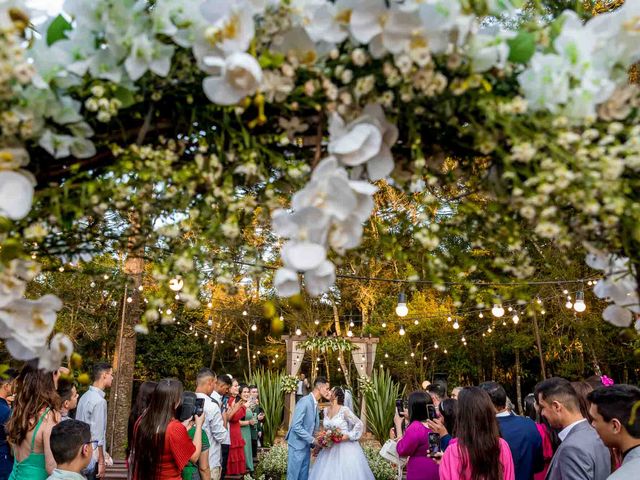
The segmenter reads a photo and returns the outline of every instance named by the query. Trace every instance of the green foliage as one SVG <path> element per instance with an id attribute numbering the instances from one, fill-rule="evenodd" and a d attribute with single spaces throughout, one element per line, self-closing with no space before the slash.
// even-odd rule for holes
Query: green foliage
<path id="1" fill-rule="evenodd" d="M 507 41 L 510 47 L 509 60 L 516 63 L 525 63 L 529 61 L 535 52 L 536 46 L 536 42 L 535 37 L 532 33 L 521 31 L 513 38 Z"/>
<path id="2" fill-rule="evenodd" d="M 389 431 L 393 424 L 395 402 L 400 394 L 400 386 L 394 382 L 388 370 L 378 369 L 373 372 L 371 379 L 373 385 L 372 389 L 365 393 L 366 403 L 366 414 L 368 427 L 378 441 L 382 444 L 389 438 Z"/>
<path id="3" fill-rule="evenodd" d="M 286 478 L 287 466 L 287 456 L 288 450 L 285 444 L 273 445 L 268 451 L 259 452 L 257 466 L 255 472 L 255 477 L 259 480 L 281 480 Z"/>
<path id="4" fill-rule="evenodd" d="M 367 445 L 362 448 L 363 449 L 369 465 L 372 471 L 375 480 L 395 480 L 397 476 L 397 472 L 389 462 L 379 455 L 379 450 Z"/>
<path id="5" fill-rule="evenodd" d="M 283 375 L 281 379 L 281 388 L 282 392 L 287 393 L 292 393 L 296 391 L 298 381 L 295 375 Z"/>
<path id="6" fill-rule="evenodd" d="M 250 383 L 257 385 L 260 395 L 260 402 L 265 414 L 265 418 L 263 434 L 263 441 L 265 446 L 272 446 L 278 429 L 283 421 L 284 405 L 284 397 L 281 388 L 283 373 L 261 369 L 254 372 Z"/>
<path id="7" fill-rule="evenodd" d="M 66 38 L 65 32 L 72 29 L 71 25 L 62 15 L 58 15 L 50 24 L 46 35 L 47 45 L 51 45 L 56 42 L 65 38 Z"/>
<path id="8" fill-rule="evenodd" d="M 351 352 L 357 348 L 348 338 L 340 337 L 313 337 L 308 339 L 299 346 L 308 351 L 310 350 L 324 352 L 322 353 L 331 351 L 335 352 L 339 351 L 344 352 Z"/>

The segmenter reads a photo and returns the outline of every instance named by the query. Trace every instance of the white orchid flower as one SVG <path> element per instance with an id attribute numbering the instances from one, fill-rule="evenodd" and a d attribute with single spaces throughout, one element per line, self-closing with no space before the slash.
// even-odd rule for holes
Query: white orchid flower
<path id="1" fill-rule="evenodd" d="M 0 274 L 0 309 L 13 301 L 23 297 L 26 290 L 27 282 L 33 280 L 40 270 L 38 263 L 27 261 L 20 259 L 13 259 L 5 269 Z"/>
<path id="2" fill-rule="evenodd" d="M 38 356 L 39 360 L 38 364 L 39 368 L 49 371 L 54 371 L 59 368 L 65 358 L 70 358 L 73 352 L 74 348 L 72 340 L 66 335 L 58 332 L 51 340 L 48 347 L 43 349 Z"/>
<path id="3" fill-rule="evenodd" d="M 544 54 L 537 52 L 531 59 L 529 67 L 518 76 L 518 81 L 529 104 L 533 110 L 548 110 L 553 113 L 558 112 L 561 105 L 566 103 L 569 97 L 570 87 L 569 71 L 563 58 L 555 54 Z"/>
<path id="4" fill-rule="evenodd" d="M 337 114 L 333 114 L 330 119 L 329 128 L 330 138 L 328 150 L 347 166 L 358 166 L 366 163 L 367 172 L 370 180 L 375 181 L 386 177 L 393 171 L 394 163 L 391 153 L 391 146 L 397 141 L 398 131 L 396 127 L 386 120 L 382 107 L 378 104 L 369 104 L 365 108 L 361 117 L 348 124 Z"/>
<path id="5" fill-rule="evenodd" d="M 1 215 L 13 220 L 19 220 L 27 216 L 32 206 L 34 191 L 34 185 L 31 179 L 19 172 L 8 170 L 0 171 L 0 215 Z"/>
<path id="6" fill-rule="evenodd" d="M 418 10 L 424 35 L 432 52 L 438 54 L 445 53 L 452 42 L 452 37 L 455 37 L 459 46 L 465 43 L 468 35 L 472 28 L 474 16 L 464 15 L 459 1 L 441 0 L 426 0 L 418 4 Z"/>
<path id="7" fill-rule="evenodd" d="M 616 326 L 625 328 L 630 326 L 633 319 L 632 312 L 628 309 L 614 304 L 606 307 L 602 315 L 604 320 Z"/>
<path id="8" fill-rule="evenodd" d="M 300 283 L 298 274 L 296 271 L 286 268 L 279 268 L 274 275 L 274 285 L 279 296 L 287 298 L 300 293 Z"/>
<path id="9" fill-rule="evenodd" d="M 201 12 L 205 19 L 212 24 L 207 29 L 205 35 L 210 44 L 221 50 L 225 55 L 247 51 L 255 34 L 255 27 L 252 7 L 244 1 L 232 0 L 206 0 L 200 7 Z"/>
<path id="10" fill-rule="evenodd" d="M 46 295 L 36 300 L 18 299 L 0 309 L 0 337 L 5 338 L 6 347 L 14 358 L 21 360 L 28 360 L 36 357 L 44 346 L 54 326 L 56 318 L 56 312 L 62 308 L 62 303 L 59 298 L 53 295 Z"/>
<path id="11" fill-rule="evenodd" d="M 292 270 L 305 272 L 316 268 L 326 260 L 326 248 L 321 244 L 303 240 L 295 240 L 284 243 L 281 250 L 281 255 L 284 265 Z"/>
<path id="12" fill-rule="evenodd" d="M 149 70 L 159 76 L 164 77 L 168 75 L 171 65 L 171 61 L 175 48 L 172 46 L 163 43 L 154 38 L 149 38 L 148 34 L 140 34 L 133 39 L 131 51 L 124 64 L 126 70 L 130 78 L 135 81 L 140 78 Z"/>
<path id="13" fill-rule="evenodd" d="M 336 277 L 335 266 L 331 261 L 326 260 L 313 270 L 305 272 L 304 277 L 305 288 L 310 295 L 314 296 L 318 296 L 327 291 L 335 282 Z"/>
<path id="14" fill-rule="evenodd" d="M 509 55 L 510 50 L 506 40 L 515 36 L 514 32 L 499 31 L 492 34 L 487 31 L 473 36 L 469 45 L 469 55 L 472 60 L 472 67 L 473 71 L 478 73 L 485 72 L 495 67 L 501 70 L 505 68 Z"/>
<path id="15" fill-rule="evenodd" d="M 254 57 L 245 53 L 235 53 L 226 58 L 214 57 L 208 57 L 204 59 L 206 65 L 219 69 L 219 75 L 206 77 L 203 81 L 203 88 L 204 92 L 211 102 L 220 105 L 234 105 L 248 95 L 254 94 L 259 88 L 263 78 L 261 67 Z"/>
<path id="16" fill-rule="evenodd" d="M 304 27 L 311 39 L 315 42 L 326 42 L 334 44 L 343 42 L 348 37 L 349 33 L 348 29 L 353 11 L 354 7 L 358 6 L 358 0 L 338 0 L 334 3 L 326 1 L 309 12 L 310 21 L 304 23 Z"/>
<path id="17" fill-rule="evenodd" d="M 338 160 L 334 157 L 327 157 L 319 163 L 312 175 L 310 182 L 301 190 L 293 195 L 292 206 L 294 210 L 299 211 L 306 207 L 312 206 L 322 211 L 326 214 L 338 220 L 345 220 L 351 213 L 357 205 L 356 196 L 349 184 L 347 171 L 339 165 Z"/>

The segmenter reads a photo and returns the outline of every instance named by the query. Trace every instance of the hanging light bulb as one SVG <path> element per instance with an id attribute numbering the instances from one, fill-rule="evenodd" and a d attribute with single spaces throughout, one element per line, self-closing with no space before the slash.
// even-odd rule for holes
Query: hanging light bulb
<path id="1" fill-rule="evenodd" d="M 504 314 L 504 309 L 501 304 L 494 304 L 494 305 L 491 311 L 494 316 L 500 318 L 498 317 L 502 317 Z"/>
<path id="2" fill-rule="evenodd" d="M 314 323 L 316 326 L 319 325 L 320 321 L 319 323 L 319 320 L 316 319 L 314 322 Z"/>
<path id="3" fill-rule="evenodd" d="M 457 320 L 456 320 L 453 325 L 453 327 L 455 330 L 459 329 L 460 326 Z"/>
<path id="4" fill-rule="evenodd" d="M 569 293 L 567 289 L 563 289 L 562 293 L 565 295 L 567 295 Z"/>
<path id="5" fill-rule="evenodd" d="M 462 340 L 463 343 L 466 343 L 466 340 L 464 336 L 463 336 L 461 340 Z"/>
<path id="6" fill-rule="evenodd" d="M 143 291 L 144 289 L 143 285 L 140 285 L 139 287 L 138 285 L 138 289 L 139 291 Z"/>
<path id="7" fill-rule="evenodd" d="M 213 303 L 212 302 L 208 302 L 207 305 L 208 308 L 212 308 L 213 307 Z"/>
<path id="8" fill-rule="evenodd" d="M 353 321 L 350 321 L 349 326 L 353 328 L 355 325 Z"/>
<path id="9" fill-rule="evenodd" d="M 565 306 L 567 309 L 571 309 L 573 308 L 573 304 L 569 298 L 565 304 Z"/>
<path id="10" fill-rule="evenodd" d="M 210 326 L 210 328 L 213 324 L 213 322 L 212 318 L 209 318 L 207 322 L 208 326 Z"/>
<path id="11" fill-rule="evenodd" d="M 247 316 L 248 314 L 248 313 L 245 309 L 242 313 L 243 316 Z"/>
<path id="12" fill-rule="evenodd" d="M 452 317 L 450 316 L 447 317 L 447 322 L 451 322 L 452 321 Z"/>
<path id="13" fill-rule="evenodd" d="M 389 358 L 389 357 L 388 353 L 385 353 L 384 357 L 385 355 L 385 358 Z"/>
<path id="14" fill-rule="evenodd" d="M 104 274 L 103 277 L 104 280 L 108 280 L 109 279 L 109 275 L 108 274 Z"/>
<path id="15" fill-rule="evenodd" d="M 180 295 L 178 294 L 176 294 L 174 298 L 176 299 L 174 300 L 180 300 Z"/>
<path id="16" fill-rule="evenodd" d="M 484 316 L 482 312 L 479 313 L 479 318 L 483 318 Z"/>
<path id="17" fill-rule="evenodd" d="M 543 308 L 543 310 L 541 310 L 541 314 L 544 315 L 546 314 L 546 312 Z"/>
<path id="18" fill-rule="evenodd" d="M 95 282 L 92 281 L 90 285 L 91 288 L 95 288 L 96 285 Z"/>
<path id="19" fill-rule="evenodd" d="M 437 342 L 434 343 L 434 348 L 437 349 L 439 348 L 439 346 Z"/>
<path id="20" fill-rule="evenodd" d="M 445 354 L 449 353 L 448 352 L 446 348 L 445 348 L 443 352 Z"/>
<path id="21" fill-rule="evenodd" d="M 415 320 L 414 321 L 414 325 L 417 325 L 415 326 L 419 325 L 419 321 L 417 319 Z"/>
<path id="22" fill-rule="evenodd" d="M 492 333 L 492 328 L 490 327 L 489 326 L 487 332 L 490 333 Z"/>
<path id="23" fill-rule="evenodd" d="M 64 266 L 60 266 L 58 270 L 60 271 L 58 272 L 62 272 L 60 273 L 64 272 L 65 268 L 64 270 Z"/>
<path id="24" fill-rule="evenodd" d="M 255 332 L 256 330 L 257 332 L 257 326 L 258 325 L 254 324 L 251 326 L 251 330 Z"/>
<path id="25" fill-rule="evenodd" d="M 347 336 L 350 337 L 354 336 L 353 335 L 353 332 L 350 330 L 347 331 Z"/>
<path id="26" fill-rule="evenodd" d="M 406 304 L 406 296 L 404 292 L 401 292 L 398 297 L 398 303 L 395 310 L 396 314 L 400 317 L 404 317 L 408 315 L 408 308 Z"/>
<path id="27" fill-rule="evenodd" d="M 580 313 L 585 311 L 586 309 L 586 305 L 584 301 L 584 292 L 581 290 L 576 293 L 576 299 L 574 304 L 573 307 L 575 311 Z"/>
<path id="28" fill-rule="evenodd" d="M 404 336 L 406 332 L 405 331 L 403 326 L 401 326 L 399 332 L 400 335 L 403 336 Z"/>
<path id="29" fill-rule="evenodd" d="M 413 357 L 415 356 L 414 352 L 411 352 L 410 356 Z"/>
<path id="30" fill-rule="evenodd" d="M 300 328 L 296 328 L 295 333 L 298 337 L 299 336 L 303 333 L 302 332 Z"/>
<path id="31" fill-rule="evenodd" d="M 537 304 L 541 305 L 542 304 L 542 300 L 538 297 L 536 300 Z"/>
<path id="32" fill-rule="evenodd" d="M 381 326 L 383 327 L 381 328 L 386 328 L 387 326 L 386 322 L 382 322 Z"/>
<path id="33" fill-rule="evenodd" d="M 126 303 L 132 303 L 133 300 L 132 297 L 127 297 L 126 301 L 128 302 Z"/>
<path id="34" fill-rule="evenodd" d="M 514 310 L 513 309 L 510 305 L 507 310 L 510 312 Z"/>
<path id="35" fill-rule="evenodd" d="M 518 323 L 520 319 L 517 313 L 515 313 L 512 318 L 512 320 L 514 324 L 518 324 Z"/>

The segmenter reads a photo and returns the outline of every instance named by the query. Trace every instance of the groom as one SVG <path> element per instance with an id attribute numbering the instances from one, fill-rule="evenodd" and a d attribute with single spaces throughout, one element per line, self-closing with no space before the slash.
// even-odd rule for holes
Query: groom
<path id="1" fill-rule="evenodd" d="M 288 443 L 288 453 L 287 480 L 308 480 L 311 449 L 315 442 L 314 433 L 319 428 L 318 402 L 321 398 L 328 399 L 330 392 L 329 382 L 323 377 L 317 377 L 314 382 L 312 392 L 300 400 L 296 405 L 292 422 L 285 438 Z"/>

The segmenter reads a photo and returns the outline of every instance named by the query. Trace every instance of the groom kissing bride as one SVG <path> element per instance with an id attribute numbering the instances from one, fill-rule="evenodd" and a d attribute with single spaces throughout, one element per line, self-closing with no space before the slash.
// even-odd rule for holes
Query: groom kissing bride
<path id="1" fill-rule="evenodd" d="M 288 444 L 287 480 L 373 480 L 373 476 L 363 451 L 358 441 L 363 433 L 364 427 L 361 421 L 345 403 L 345 397 L 350 400 L 350 393 L 339 387 L 330 390 L 328 381 L 322 377 L 317 377 L 313 385 L 313 391 L 299 401 L 295 408 L 293 419 L 289 430 L 285 438 Z M 339 438 L 323 450 L 314 436 L 320 427 L 318 403 L 321 398 L 330 401 L 330 406 L 324 410 L 323 426 L 329 432 L 338 433 Z M 311 449 L 320 451 L 309 476 Z"/>

